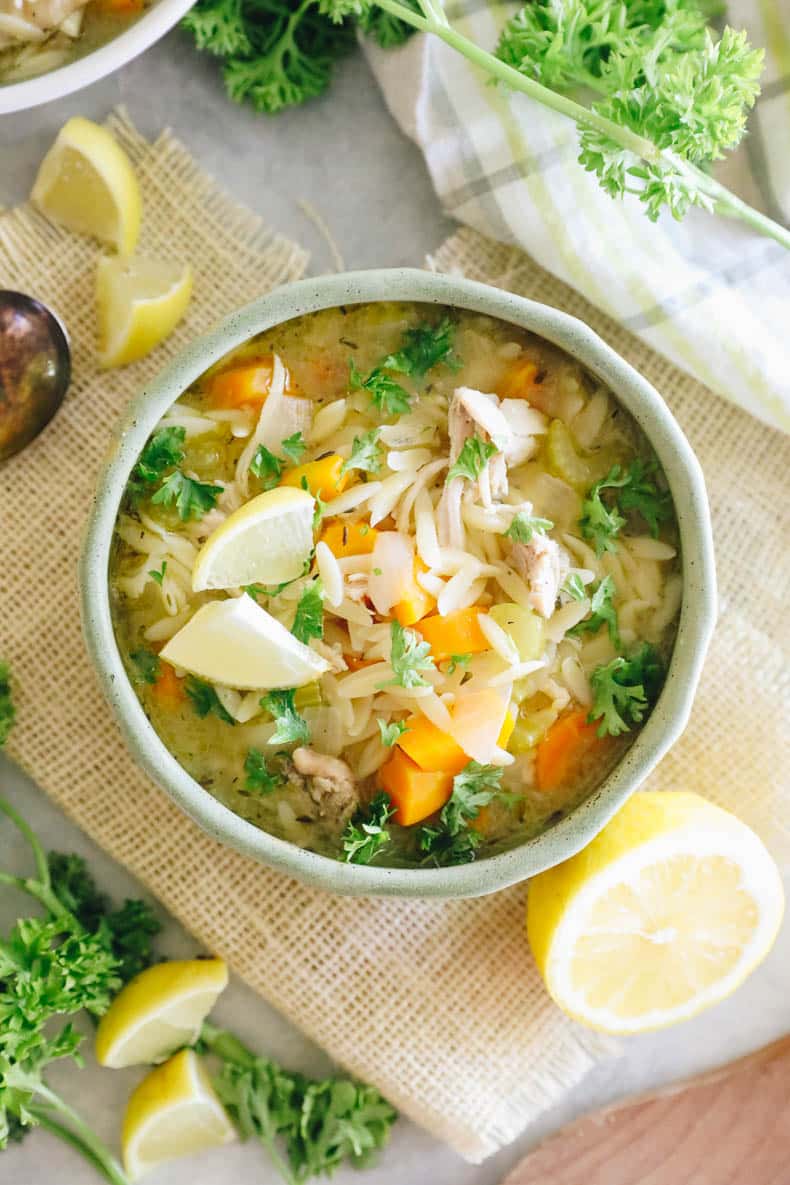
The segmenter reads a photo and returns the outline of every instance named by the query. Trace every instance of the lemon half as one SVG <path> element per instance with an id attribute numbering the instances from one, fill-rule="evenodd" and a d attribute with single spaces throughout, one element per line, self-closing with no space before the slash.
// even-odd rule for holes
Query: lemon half
<path id="1" fill-rule="evenodd" d="M 298 640 L 275 618 L 246 595 L 210 603 L 201 607 L 161 650 L 161 658 L 210 682 L 243 690 L 272 689 L 300 687 L 317 679 L 329 669 L 329 664 L 313 650 Z"/>
<path id="2" fill-rule="evenodd" d="M 313 527 L 314 499 L 305 490 L 284 487 L 265 492 L 252 499 L 233 513 L 212 533 L 199 552 L 192 574 L 193 591 L 236 588 L 259 582 L 268 585 L 274 585 L 300 577 L 313 546 Z"/>
<path id="3" fill-rule="evenodd" d="M 139 257 L 131 259 L 102 257 L 97 266 L 96 293 L 100 364 L 106 368 L 126 365 L 143 357 L 168 337 L 185 313 L 192 294 L 192 271 L 189 265 Z"/>
<path id="4" fill-rule="evenodd" d="M 124 254 L 129 254 L 134 250 L 139 234 L 142 206 L 139 185 L 130 161 L 108 130 L 82 117 L 72 117 L 63 127 L 41 164 L 31 195 L 33 201 L 47 217 L 73 231 L 93 236 Z"/>
<path id="5" fill-rule="evenodd" d="M 691 1017 L 732 993 L 767 955 L 778 933 L 784 906 L 783 884 L 775 864 L 759 838 L 734 816 L 693 793 L 636 793 L 584 851 L 530 881 L 527 916 L 528 939 L 548 990 L 560 1007 L 580 1022 L 608 1033 L 629 1034 L 661 1028 Z"/>
<path id="6" fill-rule="evenodd" d="M 180 1047 L 194 1042 L 206 1017 L 229 980 L 227 967 L 223 960 L 215 958 L 164 962 L 148 968 L 133 979 L 123 988 L 99 1022 L 95 1046 L 96 1058 L 101 1065 L 116 1068 L 162 1061 Z"/>
<path id="7" fill-rule="evenodd" d="M 183 1050 L 147 1075 L 131 1095 L 125 1112 L 122 1133 L 122 1148 L 124 1167 L 130 1180 L 136 1181 L 148 1171 L 167 1161 L 229 1143 L 236 1138 L 237 1133 L 213 1089 L 206 1070 L 193 1050 Z"/>

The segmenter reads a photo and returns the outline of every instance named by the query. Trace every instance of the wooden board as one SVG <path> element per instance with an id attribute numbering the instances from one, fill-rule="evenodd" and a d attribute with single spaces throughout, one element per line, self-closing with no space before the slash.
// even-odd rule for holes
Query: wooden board
<path id="1" fill-rule="evenodd" d="M 511 1172 L 502 1185 L 790 1185 L 790 1036 L 738 1061 L 656 1093 L 632 1099 L 581 1118 L 541 1144 Z"/>

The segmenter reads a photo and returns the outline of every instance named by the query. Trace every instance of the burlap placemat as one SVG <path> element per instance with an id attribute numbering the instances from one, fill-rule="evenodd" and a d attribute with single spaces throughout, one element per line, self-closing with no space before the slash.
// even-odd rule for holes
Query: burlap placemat
<path id="1" fill-rule="evenodd" d="M 13 664 L 20 717 L 10 745 L 12 755 L 93 838 L 138 876 L 190 930 L 349 1070 L 377 1085 L 401 1110 L 475 1161 L 508 1142 L 583 1075 L 601 1047 L 551 1006 L 532 967 L 523 935 L 524 888 L 475 901 L 443 903 L 338 899 L 306 888 L 226 850 L 205 836 L 138 772 L 126 752 L 85 657 L 80 634 L 75 579 L 77 555 L 98 465 L 119 409 L 174 351 L 229 309 L 302 272 L 305 257 L 293 244 L 266 236 L 252 216 L 232 206 L 168 135 L 148 146 L 122 116 L 113 125 L 140 173 L 145 204 L 144 250 L 191 260 L 197 269 L 195 295 L 187 320 L 153 358 L 119 373 L 98 374 L 93 359 L 92 293 L 95 252 L 90 243 L 58 232 L 27 207 L 0 217 L 0 285 L 32 292 L 61 311 L 73 335 L 75 379 L 68 401 L 49 429 L 22 455 L 0 468 L 0 653 Z M 524 258 L 465 231 L 445 245 L 432 263 L 445 270 L 457 269 L 564 306 L 586 317 L 666 391 L 707 465 L 717 511 L 725 610 L 692 729 L 656 778 L 659 784 L 699 785 L 752 820 L 768 840 L 788 839 L 788 806 L 781 803 L 780 732 L 783 670 L 778 647 L 788 573 L 785 473 L 790 469 L 788 442 L 716 400 L 612 326 Z"/>

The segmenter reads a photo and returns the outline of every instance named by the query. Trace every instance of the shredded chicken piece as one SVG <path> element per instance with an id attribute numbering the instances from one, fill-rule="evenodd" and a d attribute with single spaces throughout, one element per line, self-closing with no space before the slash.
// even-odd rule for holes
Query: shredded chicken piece
<path id="1" fill-rule="evenodd" d="M 553 614 L 561 584 L 568 567 L 568 557 L 561 547 L 553 539 L 536 533 L 528 544 L 513 542 L 511 546 L 511 558 L 514 566 L 528 583 L 530 590 L 530 602 L 535 610 L 546 619 Z"/>
<path id="2" fill-rule="evenodd" d="M 501 500 L 508 493 L 507 464 L 505 450 L 511 439 L 510 429 L 499 408 L 499 402 L 496 395 L 488 394 L 469 388 L 458 388 L 454 393 L 448 409 L 448 430 L 450 442 L 450 465 L 454 463 L 462 451 L 465 441 L 477 433 L 485 440 L 492 440 L 500 451 L 489 459 L 477 483 L 481 500 L 484 506 L 491 507 L 494 499 Z M 465 478 L 455 477 L 445 486 L 437 510 L 439 540 L 442 546 L 449 546 L 463 549 L 465 545 L 465 532 L 461 512 L 461 502 L 464 491 Z"/>
<path id="3" fill-rule="evenodd" d="M 89 0 L 0 0 L 0 31 L 7 32 L 21 40 L 37 40 L 35 33 L 25 38 L 20 24 L 16 33 L 2 21 L 3 17 L 15 18 L 20 22 L 25 22 L 38 32 L 56 28 L 74 12 L 84 6 Z"/>
<path id="4" fill-rule="evenodd" d="M 341 760 L 306 747 L 301 747 L 294 750 L 292 757 L 296 771 L 306 779 L 306 789 L 317 806 L 320 817 L 328 817 L 340 823 L 345 823 L 358 806 L 359 798 L 357 782 L 349 766 Z"/>

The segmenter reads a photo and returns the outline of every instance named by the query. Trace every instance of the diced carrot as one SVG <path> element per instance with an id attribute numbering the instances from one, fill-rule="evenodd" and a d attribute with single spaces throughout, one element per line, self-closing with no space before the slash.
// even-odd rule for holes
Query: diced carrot
<path id="1" fill-rule="evenodd" d="M 344 658 L 347 664 L 349 670 L 354 671 L 359 670 L 374 664 L 381 660 L 375 659 L 368 659 L 358 658 L 349 654 L 344 654 Z"/>
<path id="2" fill-rule="evenodd" d="M 444 732 L 424 716 L 411 716 L 406 721 L 407 730 L 398 739 L 398 746 L 425 772 L 442 772 L 454 775 L 460 772 L 469 762 L 469 757 L 455 740 L 449 734 Z"/>
<path id="3" fill-rule="evenodd" d="M 431 646 L 432 656 L 435 662 L 441 662 L 455 655 L 484 652 L 492 647 L 480 628 L 478 618 L 485 610 L 473 606 L 453 611 L 445 616 L 434 614 L 417 622 L 414 627 Z"/>
<path id="4" fill-rule="evenodd" d="M 540 372 L 538 363 L 530 359 L 522 357 L 516 360 L 508 369 L 497 385 L 495 393 L 503 399 L 530 399 L 536 386 L 540 385 L 535 382 Z"/>
<path id="5" fill-rule="evenodd" d="M 413 576 L 409 590 L 392 609 L 392 613 L 401 626 L 406 627 L 411 626 L 423 619 L 436 608 L 436 599 L 421 586 L 417 580 L 418 575 L 428 570 L 419 558 L 415 556 Z"/>
<path id="6" fill-rule="evenodd" d="M 214 405 L 220 408 L 231 409 L 254 406 L 260 407 L 265 401 L 271 386 L 273 371 L 273 359 L 270 355 L 232 367 L 213 376 L 210 382 L 209 395 Z"/>
<path id="7" fill-rule="evenodd" d="M 286 471 L 281 477 L 281 485 L 292 486 L 299 488 L 305 484 L 312 495 L 326 501 L 330 501 L 341 493 L 347 485 L 351 476 L 348 471 L 343 472 L 343 458 L 336 454 L 331 454 L 319 460 L 312 461 Z"/>
<path id="8" fill-rule="evenodd" d="M 173 667 L 168 663 L 160 661 L 159 672 L 156 682 L 152 686 L 153 693 L 163 707 L 172 710 L 186 699 L 182 680 L 177 677 Z"/>
<path id="9" fill-rule="evenodd" d="M 400 748 L 396 748 L 392 755 L 379 771 L 379 779 L 382 787 L 389 795 L 395 808 L 394 821 L 403 826 L 410 826 L 423 820 L 442 808 L 451 796 L 454 777 L 450 773 L 422 771 Z"/>
<path id="10" fill-rule="evenodd" d="M 122 14 L 142 11 L 144 5 L 142 0 L 97 0 L 96 8 L 101 12 L 109 12 Z"/>
<path id="11" fill-rule="evenodd" d="M 537 786 L 540 790 L 552 791 L 567 785 L 588 753 L 601 742 L 597 735 L 596 725 L 588 723 L 586 710 L 578 709 L 564 714 L 551 726 L 537 746 L 535 760 L 535 773 Z"/>
<path id="12" fill-rule="evenodd" d="M 497 742 L 498 747 L 506 750 L 509 741 L 515 726 L 515 719 L 510 710 L 507 710 L 505 717 Z"/>
<path id="13" fill-rule="evenodd" d="M 378 533 L 376 529 L 369 526 L 368 522 L 362 521 L 346 524 L 335 520 L 324 527 L 320 538 L 329 548 L 336 558 L 340 558 L 368 554 L 372 553 Z"/>

